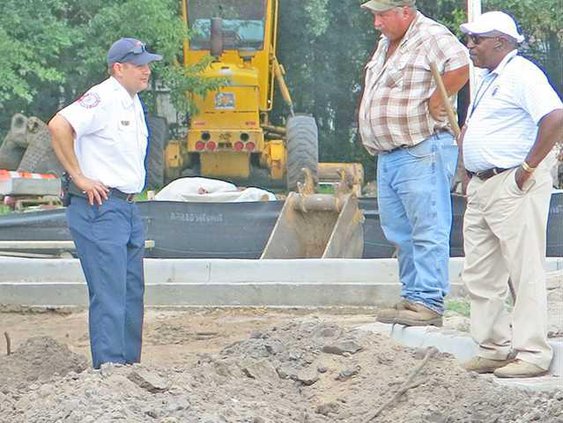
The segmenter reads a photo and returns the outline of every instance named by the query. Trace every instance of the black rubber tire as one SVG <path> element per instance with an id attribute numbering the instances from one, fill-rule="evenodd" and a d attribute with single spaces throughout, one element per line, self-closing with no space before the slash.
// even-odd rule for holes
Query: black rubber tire
<path id="1" fill-rule="evenodd" d="M 0 144 L 0 169 L 15 170 L 17 169 L 23 157 L 28 146 L 27 139 L 27 124 L 28 118 L 18 113 L 11 118 L 11 127 L 4 140 Z"/>
<path id="2" fill-rule="evenodd" d="M 165 118 L 157 116 L 149 116 L 148 123 L 151 132 L 151 136 L 149 149 L 147 189 L 158 189 L 164 187 L 164 169 L 165 165 L 164 160 L 164 153 L 169 136 L 168 125 Z"/>
<path id="3" fill-rule="evenodd" d="M 28 145 L 20 163 L 19 164 L 17 170 L 31 172 L 49 174 L 53 174 L 57 176 L 61 176 L 64 170 L 56 156 L 52 146 L 50 133 L 48 129 L 47 124 L 36 117 L 28 117 L 26 125 L 27 130 L 25 136 L 27 145 Z"/>
<path id="4" fill-rule="evenodd" d="M 319 161 L 318 154 L 318 129 L 314 118 L 306 115 L 297 115 L 288 118 L 286 128 L 287 168 L 286 177 L 287 189 L 290 191 L 296 191 L 298 181 L 303 181 L 304 175 L 302 169 L 307 168 L 310 170 L 316 185 L 318 182 L 318 165 Z"/>

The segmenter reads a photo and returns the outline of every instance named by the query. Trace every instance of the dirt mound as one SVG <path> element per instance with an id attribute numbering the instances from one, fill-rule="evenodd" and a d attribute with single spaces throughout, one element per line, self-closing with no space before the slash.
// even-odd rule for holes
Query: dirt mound
<path id="1" fill-rule="evenodd" d="M 14 354 L 0 360 L 0 374 L 9 376 L 14 388 L 0 392 L 0 422 L 66 421 L 71 422 L 95 422 L 99 421 L 216 423 L 223 422 L 257 423 L 334 422 L 503 422 L 560 422 L 563 417 L 563 391 L 547 394 L 532 393 L 498 386 L 490 379 L 466 373 L 451 357 L 433 351 L 407 349 L 382 336 L 345 328 L 317 319 L 297 319 L 291 322 L 263 331 L 256 331 L 246 340 L 229 345 L 218 354 L 202 354 L 196 364 L 187 368 L 162 368 L 144 365 L 126 366 L 104 366 L 101 371 L 90 370 L 77 374 L 85 365 L 85 361 L 48 337 L 31 339 Z M 41 384 L 29 382 L 33 380 L 47 380 L 56 373 L 61 375 Z"/>
<path id="2" fill-rule="evenodd" d="M 24 389 L 34 382 L 43 382 L 57 376 L 64 376 L 71 372 L 81 372 L 87 368 L 87 359 L 83 356 L 71 352 L 68 347 L 47 336 L 30 338 L 11 355 L 0 357 L 0 392 L 6 392 L 12 389 Z"/>
<path id="3" fill-rule="evenodd" d="M 99 371 L 89 370 L 57 377 L 42 385 L 37 383 L 0 393 L 0 422 L 66 421 L 71 422 L 96 422 L 100 421 L 216 423 L 223 422 L 252 423 L 341 422 L 362 423 L 379 413 L 371 422 L 422 422 L 435 423 L 458 422 L 557 422 L 563 420 L 563 392 L 544 394 L 516 390 L 492 384 L 492 379 L 466 373 L 452 357 L 433 351 L 404 348 L 383 336 L 344 328 L 326 321 L 303 318 L 265 330 L 253 332 L 248 339 L 231 344 L 217 354 L 201 354 L 197 363 L 188 367 L 166 368 L 148 365 L 122 366 L 105 366 Z M 9 368 L 2 359 L 0 371 L 3 376 Z"/>

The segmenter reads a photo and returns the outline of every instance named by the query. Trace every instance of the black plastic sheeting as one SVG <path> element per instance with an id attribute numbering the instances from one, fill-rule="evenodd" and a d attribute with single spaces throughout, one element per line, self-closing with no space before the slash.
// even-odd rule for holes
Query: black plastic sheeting
<path id="1" fill-rule="evenodd" d="M 274 226 L 284 202 L 203 203 L 150 201 L 138 203 L 145 224 L 146 238 L 155 241 L 155 248 L 148 250 L 146 256 L 156 258 L 231 258 L 252 259 L 259 258 Z M 0 216 L 0 240 L 10 241 L 27 240 L 71 240 L 70 234 L 67 228 L 64 208 L 54 210 L 12 214 Z M 364 258 L 384 258 L 391 257 L 394 251 L 393 246 L 386 241 L 380 226 L 376 199 L 372 198 L 360 199 L 360 207 L 363 211 L 366 219 L 364 225 Z M 557 192 L 552 196 L 548 226 L 547 241 L 547 256 L 558 257 L 563 256 L 563 192 Z M 454 217 L 451 237 L 450 254 L 453 257 L 463 256 L 462 222 L 465 202 L 461 197 L 453 196 Z"/>

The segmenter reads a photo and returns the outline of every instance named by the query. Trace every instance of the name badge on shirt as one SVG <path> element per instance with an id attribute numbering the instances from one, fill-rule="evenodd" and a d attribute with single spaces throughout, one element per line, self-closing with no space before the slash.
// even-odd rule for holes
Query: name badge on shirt
<path id="1" fill-rule="evenodd" d="M 133 131 L 137 128 L 136 127 L 135 115 L 131 113 L 123 113 L 119 118 L 118 122 L 119 128 L 120 130 L 128 132 Z"/>

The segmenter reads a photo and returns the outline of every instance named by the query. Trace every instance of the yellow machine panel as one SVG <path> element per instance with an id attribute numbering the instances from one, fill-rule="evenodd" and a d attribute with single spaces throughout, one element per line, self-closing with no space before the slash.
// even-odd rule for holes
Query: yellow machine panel
<path id="1" fill-rule="evenodd" d="M 236 180 L 249 178 L 252 174 L 261 175 L 267 174 L 268 180 L 261 183 L 282 186 L 294 189 L 304 167 L 308 168 L 316 178 L 318 170 L 318 144 L 316 123 L 312 117 L 300 115 L 294 116 L 291 98 L 283 77 L 283 68 L 276 59 L 278 0 L 181 0 L 183 17 L 190 31 L 190 38 L 184 42 L 183 60 L 186 66 L 195 65 L 208 56 L 212 56 L 212 63 L 202 72 L 201 77 L 228 81 L 221 89 L 202 95 L 191 94 L 197 110 L 189 119 L 187 137 L 173 142 L 166 149 L 165 175 L 180 175 L 185 173 Z M 270 124 L 269 113 L 272 108 L 274 89 L 275 80 L 291 114 L 284 129 Z"/>

